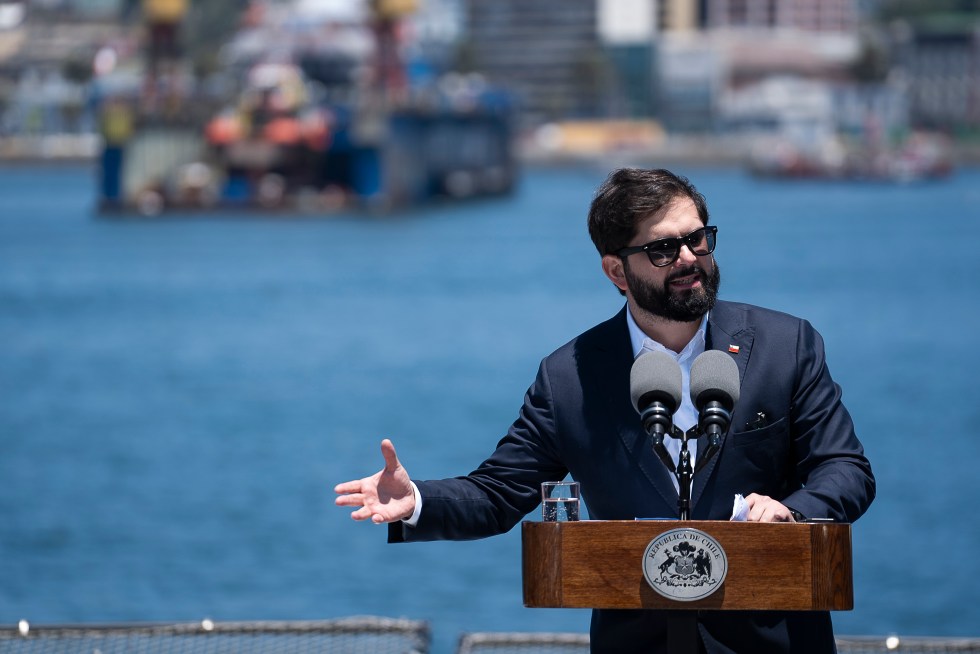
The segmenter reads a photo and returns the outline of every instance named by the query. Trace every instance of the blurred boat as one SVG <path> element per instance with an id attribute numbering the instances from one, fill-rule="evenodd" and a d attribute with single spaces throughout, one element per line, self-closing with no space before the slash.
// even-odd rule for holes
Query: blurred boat
<path id="1" fill-rule="evenodd" d="M 517 180 L 511 130 L 512 107 L 506 94 L 488 87 L 480 78 L 449 73 L 412 87 L 399 57 L 398 18 L 413 10 L 413 2 L 377 3 L 368 24 L 329 24 L 329 39 L 285 50 L 251 33 L 231 48 L 225 75 L 238 90 L 216 101 L 199 93 L 186 92 L 173 103 L 159 92 L 158 80 L 150 79 L 131 95 L 110 97 L 104 104 L 100 207 L 105 212 L 152 215 L 175 210 L 208 210 L 253 208 L 268 211 L 330 212 L 345 208 L 387 212 L 441 199 L 456 200 L 511 192 Z M 166 59 L 147 66 L 150 75 L 175 84 L 164 76 Z"/>
<path id="2" fill-rule="evenodd" d="M 865 143 L 850 141 L 838 135 L 826 138 L 815 144 L 807 146 L 789 139 L 779 139 L 759 145 L 749 154 L 749 168 L 755 174 L 768 177 L 910 182 L 945 177 L 953 171 L 950 143 L 938 134 L 914 133 L 896 145 L 886 146 L 870 146 Z"/>

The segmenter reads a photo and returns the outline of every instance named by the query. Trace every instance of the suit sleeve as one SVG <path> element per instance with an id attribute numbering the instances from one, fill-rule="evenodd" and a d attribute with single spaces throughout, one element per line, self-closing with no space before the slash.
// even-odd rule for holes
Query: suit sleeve
<path id="1" fill-rule="evenodd" d="M 507 532 L 540 503 L 540 485 L 542 481 L 563 479 L 568 472 L 559 455 L 555 430 L 555 407 L 546 359 L 541 365 L 534 383 L 527 392 L 518 417 L 498 444 L 494 453 L 474 471 L 465 476 L 433 481 L 416 481 L 423 500 L 421 515 L 415 527 L 397 523 L 389 524 L 389 542 L 444 540 L 471 540 Z"/>
<path id="2" fill-rule="evenodd" d="M 791 409 L 793 446 L 798 474 L 804 488 L 791 493 L 782 503 L 809 518 L 831 518 L 837 521 L 853 522 L 863 514 L 875 497 L 875 480 L 862 446 L 855 433 L 852 420 L 842 401 L 841 387 L 832 380 L 826 364 L 823 339 L 807 321 L 800 321 L 797 350 L 798 364 Z"/>

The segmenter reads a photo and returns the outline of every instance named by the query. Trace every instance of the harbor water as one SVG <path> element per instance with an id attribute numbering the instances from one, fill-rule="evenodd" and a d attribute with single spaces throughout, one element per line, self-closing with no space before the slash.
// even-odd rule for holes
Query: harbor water
<path id="1" fill-rule="evenodd" d="M 354 522 L 334 502 L 333 485 L 380 468 L 379 440 L 390 436 L 413 477 L 434 478 L 466 473 L 487 455 L 514 417 L 542 356 L 620 308 L 622 300 L 603 275 L 584 226 L 587 206 L 606 169 L 592 167 L 528 170 L 514 196 L 465 204 L 437 205 L 398 216 L 201 214 L 128 219 L 95 216 L 95 172 L 85 167 L 0 168 L 0 624 L 215 620 L 299 620 L 372 615 L 429 620 L 438 652 L 450 652 L 460 633 L 471 631 L 588 631 L 589 611 L 524 609 L 521 597 L 519 530 L 481 542 L 386 545 L 386 528 Z M 980 324 L 980 169 L 965 169 L 946 180 L 908 185 L 761 180 L 735 169 L 679 168 L 704 192 L 719 230 L 717 257 L 723 273 L 721 296 L 807 317 L 825 337 L 832 374 L 839 382 L 878 479 L 878 499 L 853 529 L 856 607 L 833 616 L 838 634 L 980 636 L 980 518 L 980 411 L 976 396 Z"/>

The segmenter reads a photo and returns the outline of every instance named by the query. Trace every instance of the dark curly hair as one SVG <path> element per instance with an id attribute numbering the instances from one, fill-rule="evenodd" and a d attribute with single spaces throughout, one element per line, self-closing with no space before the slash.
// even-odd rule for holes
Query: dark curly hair
<path id="1" fill-rule="evenodd" d="M 705 198 L 688 179 L 664 169 L 621 168 L 612 172 L 598 189 L 591 204 L 588 219 L 589 234 L 600 255 L 613 254 L 628 245 L 635 235 L 636 227 L 641 221 L 666 207 L 678 196 L 685 196 L 693 200 L 702 224 L 707 225 L 710 219 Z"/>

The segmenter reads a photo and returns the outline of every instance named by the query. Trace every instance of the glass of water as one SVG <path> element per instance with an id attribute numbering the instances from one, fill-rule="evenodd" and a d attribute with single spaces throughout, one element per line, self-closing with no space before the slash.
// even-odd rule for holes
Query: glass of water
<path id="1" fill-rule="evenodd" d="M 559 482 L 545 482 L 541 484 L 542 502 L 542 519 L 547 522 L 554 521 L 578 521 L 580 514 L 580 486 L 578 482 L 570 481 L 563 481 Z"/>

